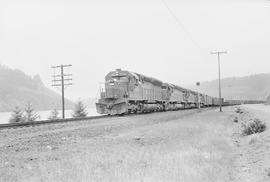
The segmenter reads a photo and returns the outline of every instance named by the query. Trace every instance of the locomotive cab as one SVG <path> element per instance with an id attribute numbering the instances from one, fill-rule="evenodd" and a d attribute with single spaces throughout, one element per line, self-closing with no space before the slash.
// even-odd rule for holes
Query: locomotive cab
<path id="1" fill-rule="evenodd" d="M 104 99 L 114 99 L 127 98 L 128 96 L 128 90 L 130 80 L 130 76 L 124 72 L 119 69 L 117 69 L 117 70 L 108 74 L 105 78 L 105 92 L 103 92 L 102 97 Z"/>

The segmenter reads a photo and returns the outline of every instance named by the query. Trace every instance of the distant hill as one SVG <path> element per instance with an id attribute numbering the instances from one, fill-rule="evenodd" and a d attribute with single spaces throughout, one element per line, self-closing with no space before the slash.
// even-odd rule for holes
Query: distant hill
<path id="1" fill-rule="evenodd" d="M 14 70 L 0 64 L 0 111 L 9 111 L 13 110 L 16 105 L 23 107 L 26 103 L 30 102 L 36 110 L 50 110 L 55 107 L 61 109 L 61 96 L 55 92 L 49 89 L 45 86 L 41 80 L 39 75 L 31 77 L 19 70 Z M 73 108 L 73 104 L 70 100 L 66 100 L 66 108 Z"/>
<path id="2" fill-rule="evenodd" d="M 226 99 L 239 99 L 260 100 L 265 100 L 270 94 L 270 73 L 266 74 L 258 74 L 247 76 L 241 77 L 237 77 L 225 78 L 221 80 L 222 92 L 222 97 Z M 187 86 L 191 89 L 199 90 L 200 92 L 205 93 L 211 96 L 218 96 L 218 80 L 214 80 L 212 81 L 204 82 L 203 81 L 199 87 L 195 86 Z"/>

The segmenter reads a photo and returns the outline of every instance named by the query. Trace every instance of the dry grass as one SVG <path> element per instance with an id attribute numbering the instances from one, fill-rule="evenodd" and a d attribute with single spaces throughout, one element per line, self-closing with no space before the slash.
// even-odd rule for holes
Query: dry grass
<path id="1" fill-rule="evenodd" d="M 259 135 L 257 134 L 252 134 L 254 135 L 250 135 L 248 139 L 248 144 L 251 145 L 255 144 L 256 143 L 261 142 L 261 139 Z"/>
<path id="2" fill-rule="evenodd" d="M 26 162 L 25 157 L 18 156 L 23 159 L 23 168 L 14 170 L 12 174 L 4 179 L 16 179 L 12 181 L 22 181 L 29 182 L 33 181 L 52 182 L 85 182 L 91 181 L 104 182 L 110 181 L 129 182 L 146 182 L 150 181 L 159 182 L 163 181 L 176 182 L 183 181 L 187 182 L 208 181 L 229 181 L 229 175 L 231 168 L 231 153 L 232 151 L 230 123 L 227 122 L 229 115 L 213 111 L 209 111 L 184 117 L 177 116 L 177 112 L 165 113 L 118 119 L 114 122 L 107 122 L 102 124 L 102 128 L 115 127 L 119 129 L 103 132 L 103 135 L 91 135 L 92 132 L 102 131 L 99 125 L 91 125 L 87 131 L 89 136 L 84 135 L 84 130 L 78 130 L 79 134 L 73 131 L 65 133 L 55 133 L 54 138 L 50 138 L 54 143 L 63 137 L 68 138 L 72 133 L 72 138 L 81 138 L 74 143 L 65 143 L 54 147 L 40 146 L 43 152 L 36 153 L 35 149 L 26 153 L 32 157 L 35 153 L 35 160 Z M 0 174 L 0 182 L 6 172 L 11 171 L 10 167 L 7 171 Z M 144 117 L 150 119 L 142 126 Z M 124 120 L 124 119 L 129 121 L 121 122 L 117 120 Z M 51 141 L 45 137 L 45 142 Z"/>
<path id="3" fill-rule="evenodd" d="M 49 162 L 39 164 L 40 176 L 39 180 L 46 181 L 124 181 L 122 182 L 130 181 L 198 181 L 218 181 L 220 175 L 220 171 L 223 170 L 222 161 L 222 154 L 213 153 L 208 151 L 203 152 L 195 148 L 191 148 L 183 152 L 176 151 L 167 153 L 152 150 L 142 153 L 133 153 L 134 156 L 126 158 L 119 159 L 119 156 L 114 156 L 94 155 L 89 154 L 89 156 L 84 158 L 80 157 L 76 157 L 55 163 L 56 162 L 48 163 Z"/>
<path id="4" fill-rule="evenodd" d="M 48 162 L 47 160 L 41 161 L 38 165 L 39 174 L 40 178 L 36 177 L 35 180 L 50 181 L 103 181 L 118 181 L 122 182 L 131 181 L 153 181 L 157 182 L 170 181 L 222 181 L 228 177 L 227 170 L 225 166 L 229 166 L 229 159 L 228 155 L 230 151 L 227 141 L 227 130 L 225 130 L 222 122 L 218 124 L 214 122 L 214 118 L 204 117 L 204 119 L 194 118 L 182 122 L 177 121 L 159 124 L 124 133 L 112 138 L 88 143 L 90 145 L 94 145 L 91 150 L 83 154 L 78 153 L 62 160 Z M 208 123 L 204 123 L 207 119 Z"/>

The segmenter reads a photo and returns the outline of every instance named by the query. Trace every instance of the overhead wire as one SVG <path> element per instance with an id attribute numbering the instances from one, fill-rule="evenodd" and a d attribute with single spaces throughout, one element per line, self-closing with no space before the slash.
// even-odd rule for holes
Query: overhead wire
<path id="1" fill-rule="evenodd" d="M 192 36 L 191 34 L 182 22 L 178 16 L 176 16 L 174 12 L 169 6 L 166 2 L 165 0 L 160 0 L 169 13 L 175 21 L 180 29 L 178 30 L 183 30 L 184 32 L 193 44 L 201 53 L 205 60 L 205 56 L 202 53 L 206 52 L 205 51 Z"/>

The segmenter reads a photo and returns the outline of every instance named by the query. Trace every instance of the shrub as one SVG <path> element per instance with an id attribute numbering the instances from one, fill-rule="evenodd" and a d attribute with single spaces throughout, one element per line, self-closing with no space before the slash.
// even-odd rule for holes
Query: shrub
<path id="1" fill-rule="evenodd" d="M 18 106 L 16 106 L 15 109 L 14 109 L 10 119 L 9 118 L 9 123 L 15 123 L 24 122 L 25 120 L 25 118 L 24 118 L 22 109 Z"/>
<path id="2" fill-rule="evenodd" d="M 49 117 L 47 118 L 51 120 L 55 120 L 59 119 L 59 113 L 57 109 L 53 109 L 51 112 Z"/>
<path id="3" fill-rule="evenodd" d="M 26 122 L 29 122 L 34 121 L 39 118 L 41 117 L 37 114 L 36 113 L 31 103 L 27 103 L 29 104 L 26 104 L 24 111 L 25 111 L 25 115 L 24 117 Z"/>
<path id="4" fill-rule="evenodd" d="M 250 135 L 256 133 L 260 133 L 266 130 L 266 124 L 264 123 L 260 120 L 256 118 L 253 120 L 252 120 L 245 125 L 243 125 L 244 127 L 243 134 L 246 135 Z"/>
<path id="5" fill-rule="evenodd" d="M 75 118 L 86 117 L 88 113 L 86 111 L 86 107 L 83 103 L 83 102 L 79 100 L 76 104 L 74 109 L 72 117 L 73 116 Z"/>
<path id="6" fill-rule="evenodd" d="M 268 105 L 270 105 L 270 94 L 266 99 L 266 100 L 265 104 Z"/>

